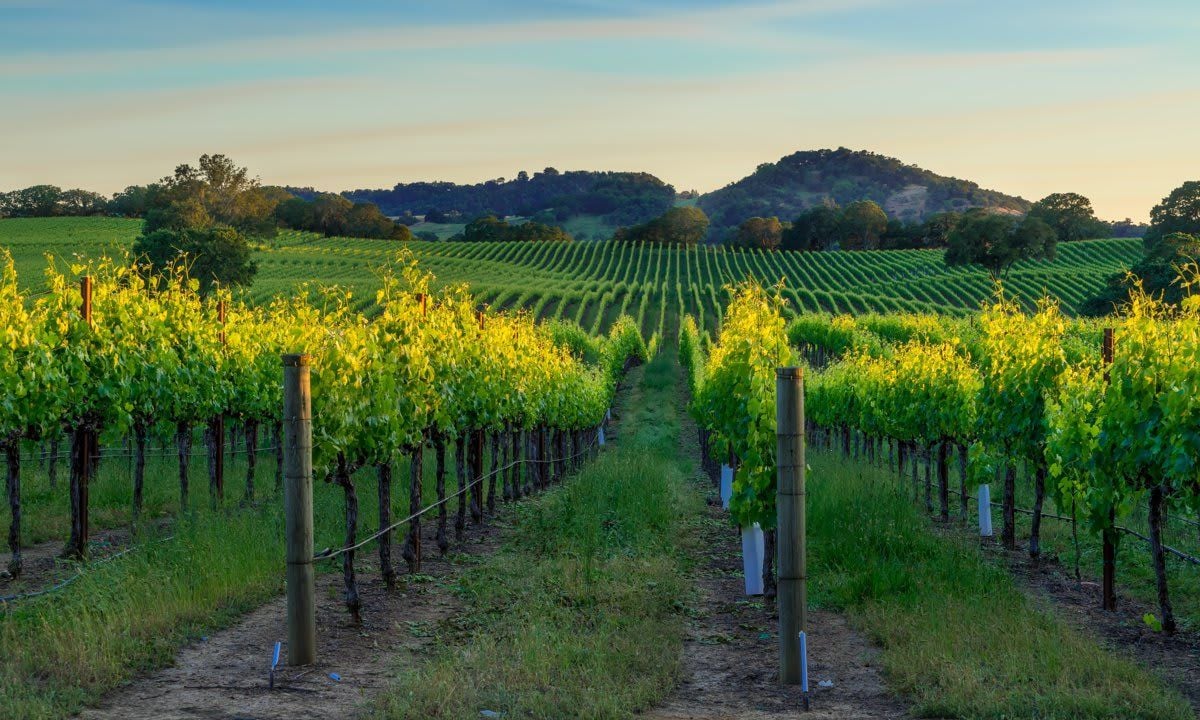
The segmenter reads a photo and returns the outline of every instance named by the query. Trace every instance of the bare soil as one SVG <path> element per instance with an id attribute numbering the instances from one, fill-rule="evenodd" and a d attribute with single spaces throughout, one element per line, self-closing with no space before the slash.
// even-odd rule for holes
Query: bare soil
<path id="1" fill-rule="evenodd" d="M 423 565 L 417 575 L 400 575 L 395 593 L 387 593 L 373 552 L 356 562 L 363 608 L 361 628 L 352 623 L 342 601 L 341 571 L 317 575 L 318 664 L 301 667 L 282 667 L 277 670 L 274 689 L 270 689 L 269 670 L 275 641 L 283 642 L 282 663 L 286 662 L 286 606 L 280 597 L 246 615 L 237 624 L 180 650 L 174 666 L 137 680 L 106 695 L 98 706 L 79 715 L 88 720 L 148 720 L 152 719 L 259 720 L 294 718 L 348 718 L 360 714 L 366 701 L 386 686 L 398 667 L 418 662 L 431 651 L 435 626 L 453 617 L 461 605 L 449 587 L 474 557 L 491 551 L 498 545 L 500 522 L 489 517 L 483 526 L 468 527 L 462 543 L 451 543 L 451 552 L 445 559 L 438 556 L 434 532 L 437 523 L 423 523 Z M 394 543 L 393 557 L 399 558 L 399 543 Z"/>
<path id="2" fill-rule="evenodd" d="M 731 527 L 719 506 L 709 506 L 701 537 L 706 549 L 695 572 L 697 596 L 684 647 L 683 676 L 677 690 L 664 705 L 644 715 L 657 720 L 709 719 L 766 720 L 797 717 L 804 702 L 799 687 L 778 684 L 778 617 L 772 602 L 745 597 L 740 555 L 740 535 Z M 886 690 L 877 661 L 878 651 L 848 625 L 842 615 L 820 610 L 809 610 L 809 648 L 810 709 L 805 718 L 906 718 L 905 707 Z M 820 681 L 832 681 L 832 687 L 820 687 Z"/>
<path id="3" fill-rule="evenodd" d="M 684 649 L 682 675 L 678 688 L 664 704 L 643 715 L 654 720 L 770 720 L 801 717 L 803 697 L 798 686 L 782 686 L 778 681 L 778 615 L 773 602 L 745 596 L 742 570 L 740 533 L 730 525 L 727 511 L 722 510 L 710 478 L 698 470 L 696 482 L 702 484 L 710 499 L 705 516 L 698 526 L 697 554 L 693 575 L 696 592 Z M 867 719 L 908 717 L 905 706 L 886 689 L 877 660 L 878 652 L 837 613 L 812 609 L 808 613 L 810 706 L 805 718 Z M 684 412 L 680 439 L 682 451 L 698 458 L 695 426 Z M 830 681 L 832 686 L 820 686 L 821 681 Z"/>

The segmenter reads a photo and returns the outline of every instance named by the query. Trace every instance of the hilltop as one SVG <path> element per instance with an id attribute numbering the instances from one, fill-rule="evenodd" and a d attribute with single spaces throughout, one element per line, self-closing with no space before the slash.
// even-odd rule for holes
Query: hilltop
<path id="1" fill-rule="evenodd" d="M 940 175 L 890 157 L 870 152 L 840 148 L 796 152 L 773 163 L 763 163 L 751 175 L 700 197 L 698 204 L 709 216 L 714 228 L 731 227 L 752 216 L 775 216 L 787 221 L 805 210 L 831 201 L 841 205 L 863 199 L 874 200 L 882 206 L 891 218 L 909 222 L 922 220 L 935 213 L 985 207 L 1007 212 L 1025 213 L 1032 203 L 1022 198 L 983 188 L 971 181 Z"/>

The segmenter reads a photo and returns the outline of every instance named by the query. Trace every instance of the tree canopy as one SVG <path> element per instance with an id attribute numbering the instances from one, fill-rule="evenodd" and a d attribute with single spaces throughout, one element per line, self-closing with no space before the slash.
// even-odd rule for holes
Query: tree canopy
<path id="1" fill-rule="evenodd" d="M 207 292 L 217 285 L 245 285 L 250 283 L 257 270 L 246 235 L 270 236 L 276 232 L 275 207 L 280 199 L 278 193 L 264 191 L 246 169 L 238 166 L 225 155 L 201 155 L 198 168 L 185 164 L 177 166 L 174 173 L 148 188 L 142 233 L 135 243 L 134 253 L 145 257 L 158 272 L 170 272 L 173 267 L 181 265 L 187 268 L 190 275 L 199 281 L 203 292 Z"/>
<path id="2" fill-rule="evenodd" d="M 1184 297 L 1184 288 L 1181 282 L 1181 271 L 1200 260 L 1200 181 L 1188 181 L 1175 189 L 1150 211 L 1151 222 L 1143 237 L 1144 255 L 1129 271 L 1116 272 L 1108 278 L 1104 288 L 1080 307 L 1084 315 L 1099 316 L 1109 314 L 1117 310 L 1128 301 L 1131 289 L 1139 285 L 1146 292 L 1170 305 L 1178 305 Z"/>
<path id="3" fill-rule="evenodd" d="M 1187 181 L 1173 191 L 1150 211 L 1151 223 L 1144 236 L 1144 242 L 1149 250 L 1162 239 L 1174 233 L 1184 233 L 1190 235 L 1200 235 L 1200 181 Z"/>
<path id="4" fill-rule="evenodd" d="M 709 221 L 703 210 L 697 207 L 673 207 L 660 216 L 646 223 L 626 228 L 619 228 L 612 238 L 617 241 L 680 245 L 696 245 L 704 239 L 709 227 Z"/>
<path id="5" fill-rule="evenodd" d="M 1172 233 L 1161 239 L 1127 272 L 1115 273 L 1108 278 L 1104 288 L 1095 296 L 1084 302 L 1080 309 L 1081 314 L 1096 317 L 1110 314 L 1118 310 L 1129 301 L 1130 291 L 1137 287 L 1169 305 L 1178 306 L 1186 295 L 1186 290 L 1182 282 L 1183 269 L 1200 261 L 1200 237 L 1181 233 Z"/>
<path id="6" fill-rule="evenodd" d="M 1014 215 L 993 213 L 984 211 L 973 211 L 964 215 L 948 238 L 948 246 L 944 256 L 945 263 L 952 266 L 973 264 L 985 268 L 995 280 L 1004 277 L 1013 264 L 1020 260 L 1033 259 L 1051 259 L 1055 257 L 1057 237 L 1053 229 L 1037 217 L 1020 218 Z"/>
<path id="7" fill-rule="evenodd" d="M 489 215 L 506 216 L 530 216 L 548 209 L 559 222 L 579 215 L 601 215 L 612 225 L 639 223 L 655 217 L 670 208 L 675 198 L 674 188 L 649 173 L 631 172 L 557 171 L 552 167 L 531 175 L 522 171 L 513 181 L 500 178 L 470 185 L 441 182 L 400 183 L 389 189 L 360 189 L 344 193 L 349 199 L 376 203 L 387 214 L 398 216 L 406 212 L 425 216 L 429 222 L 445 222 L 447 217 L 475 218 Z"/>
<path id="8" fill-rule="evenodd" d="M 777 217 L 762 218 L 754 217 L 746 220 L 739 226 L 732 239 L 732 244 L 736 247 L 751 249 L 775 250 L 780 246 L 783 230 L 782 224 Z"/>
<path id="9" fill-rule="evenodd" d="M 888 217 L 880 205 L 872 200 L 861 200 L 848 204 L 841 214 L 839 227 L 844 249 L 878 249 L 880 237 L 888 228 Z"/>
<path id="10" fill-rule="evenodd" d="M 493 215 L 488 215 L 476 219 L 466 225 L 464 232 L 450 239 L 470 242 L 531 241 L 554 242 L 570 242 L 573 238 L 559 227 L 532 221 L 519 224 L 511 224 Z"/>
<path id="11" fill-rule="evenodd" d="M 108 202 L 105 197 L 97 193 L 80 189 L 63 190 L 55 185 L 37 185 L 22 189 L 0 194 L 0 217 L 41 217 L 64 216 L 85 216 L 103 214 L 108 210 Z"/>
<path id="12" fill-rule="evenodd" d="M 1109 231 L 1109 226 L 1096 218 L 1091 202 L 1087 197 L 1076 193 L 1053 193 L 1033 204 L 1028 215 L 1039 219 L 1054 229 L 1057 235 L 1058 242 L 1069 242 L 1106 236 Z"/>

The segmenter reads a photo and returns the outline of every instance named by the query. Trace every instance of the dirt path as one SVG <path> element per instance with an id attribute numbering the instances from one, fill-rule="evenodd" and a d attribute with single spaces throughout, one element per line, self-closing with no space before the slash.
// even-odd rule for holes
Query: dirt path
<path id="1" fill-rule="evenodd" d="M 375 563 L 364 556 L 357 564 L 363 607 L 363 627 L 353 627 L 341 601 L 341 573 L 320 573 L 317 590 L 318 664 L 301 668 L 284 667 L 277 673 L 275 691 L 269 690 L 268 673 L 274 643 L 282 640 L 286 659 L 286 607 L 281 597 L 244 616 L 237 624 L 180 650 L 173 665 L 108 694 L 97 707 L 84 711 L 80 717 L 92 720 L 208 719 L 343 718 L 356 716 L 360 705 L 385 686 L 399 662 L 416 661 L 430 649 L 433 626 L 452 617 L 460 606 L 449 588 L 472 558 L 495 549 L 502 524 L 498 519 L 476 528 L 468 528 L 462 544 L 453 544 L 448 558 L 438 558 L 432 524 L 424 526 L 425 553 L 420 575 L 401 575 L 395 593 L 387 593 Z"/>
<path id="2" fill-rule="evenodd" d="M 745 596 L 742 574 L 740 534 L 730 526 L 727 512 L 721 509 L 710 479 L 698 470 L 697 479 L 709 493 L 710 502 L 698 528 L 700 555 L 693 574 L 698 593 L 684 646 L 683 675 L 679 686 L 666 703 L 643 716 L 657 720 L 769 720 L 800 717 L 802 697 L 797 686 L 781 686 L 777 681 L 778 663 L 777 614 L 772 603 Z M 906 717 L 905 707 L 885 689 L 876 659 L 878 652 L 837 613 L 815 610 L 809 612 L 809 666 L 811 710 L 803 717 L 853 719 Z M 684 413 L 681 432 L 682 451 L 693 457 L 699 456 L 695 424 Z M 832 681 L 832 687 L 820 687 L 819 681 Z"/>
<path id="3" fill-rule="evenodd" d="M 1039 604 L 1084 634 L 1093 637 L 1107 649 L 1130 658 L 1180 691 L 1200 718 L 1200 635 L 1185 631 L 1169 636 L 1151 630 L 1142 619 L 1146 613 L 1157 614 L 1158 609 L 1119 592 L 1117 611 L 1110 613 L 1100 608 L 1100 585 L 1094 581 L 1074 579 L 1070 570 L 1056 559 L 1045 558 L 1035 564 L 1024 551 L 1008 552 L 997 543 L 985 543 L 985 553 L 996 561 L 1007 565 L 1019 585 Z"/>

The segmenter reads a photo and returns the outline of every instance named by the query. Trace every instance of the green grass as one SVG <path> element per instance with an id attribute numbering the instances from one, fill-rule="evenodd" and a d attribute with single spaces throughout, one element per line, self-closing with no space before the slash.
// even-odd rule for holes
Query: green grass
<path id="1" fill-rule="evenodd" d="M 220 522 L 180 522 L 173 540 L 147 544 L 116 561 L 93 568 L 66 591 L 49 599 L 18 605 L 0 621 L 0 716 L 16 720 L 59 718 L 77 711 L 85 703 L 139 671 L 171 663 L 178 645 L 228 621 L 282 590 L 282 524 L 278 513 L 268 508 L 232 514 Z"/>
<path id="2" fill-rule="evenodd" d="M 1143 603 L 1155 617 L 1159 615 L 1157 593 L 1149 546 L 1144 540 L 1123 534 L 1118 543 L 1116 580 L 1118 591 Z M 1176 619 L 1184 631 L 1200 628 L 1200 567 L 1186 563 L 1168 553 L 1166 561 L 1170 597 Z M 1074 573 L 1075 553 L 1070 522 L 1046 517 L 1042 522 L 1041 545 L 1043 557 L 1048 560 L 1056 559 L 1064 566 L 1062 571 Z M 1197 522 L 1197 514 L 1181 507 L 1168 512 L 1163 531 L 1164 543 L 1195 556 L 1200 554 L 1200 528 L 1187 522 Z M 1102 542 L 1099 534 L 1090 531 L 1082 519 L 1079 524 L 1080 568 L 1083 577 L 1099 581 L 1102 575 Z M 1129 515 L 1118 519 L 1119 524 L 1150 536 L 1145 499 Z M 1017 484 L 1017 507 L 1033 508 L 1034 496 L 1032 477 L 1021 474 Z M 1016 524 L 1018 547 L 1027 548 L 1031 518 L 1018 512 Z M 1045 511 L 1070 517 L 1070 508 L 1057 508 L 1048 498 Z M 1002 523 L 1000 509 L 995 507 L 993 523 L 998 534 Z M 994 482 L 993 493 L 997 493 L 1002 485 Z"/>
<path id="3" fill-rule="evenodd" d="M 238 508 L 243 493 L 245 466 L 240 456 L 227 464 L 227 508 L 210 511 L 203 451 L 198 444 L 191 467 L 190 502 L 192 513 L 173 519 L 159 533 L 147 528 L 135 550 L 111 562 L 89 566 L 79 580 L 56 594 L 20 602 L 0 610 L 0 717 L 37 719 L 67 716 L 134 675 L 170 664 L 181 644 L 230 623 L 242 613 L 283 591 L 282 499 L 274 493 L 274 460 L 270 451 L 261 454 L 256 473 L 258 506 Z M 23 464 L 26 541 L 66 540 L 68 509 L 65 465 L 54 491 L 36 461 Z M 93 530 L 127 524 L 131 514 L 130 476 L 124 459 L 105 459 L 89 496 Z M 342 490 L 322 482 L 314 487 L 314 529 L 316 549 L 340 546 L 345 534 Z M 178 510 L 178 487 L 173 460 L 151 458 L 147 468 L 145 517 L 174 516 Z M 374 470 L 368 467 L 355 475 L 360 505 L 360 538 L 377 529 L 378 506 Z M 392 517 L 404 517 L 408 507 L 408 461 L 395 462 Z M 426 504 L 436 499 L 433 455 L 429 452 L 423 466 Z M 4 586 L 3 594 L 36 588 L 19 581 Z M 374 563 L 375 544 L 365 547 L 360 562 Z M 341 572 L 332 561 L 319 564 L 320 572 Z M 75 564 L 61 566 L 60 577 L 73 573 Z M 447 478 L 450 493 L 457 489 L 453 477 Z M 2 523 L 6 533 L 8 517 L 5 512 Z"/>
<path id="4" fill-rule="evenodd" d="M 466 572 L 457 589 L 465 604 L 466 637 L 454 633 L 461 623 L 443 627 L 439 653 L 425 666 L 399 668 L 396 684 L 377 700 L 373 714 L 379 718 L 478 717 L 481 710 L 501 711 L 506 718 L 625 718 L 656 703 L 674 687 L 679 667 L 683 618 L 680 600 L 686 593 L 680 544 L 688 524 L 700 514 L 699 496 L 686 480 L 691 470 L 678 458 L 674 387 L 679 369 L 663 353 L 647 367 L 623 413 L 620 440 L 565 484 L 523 506 L 500 551 Z"/>
<path id="5" fill-rule="evenodd" d="M 918 717 L 1003 718 L 1193 718 L 1185 700 L 1135 664 L 1101 648 L 1096 641 L 1070 629 L 1059 619 L 1033 606 L 1005 570 L 988 563 L 972 543 L 934 533 L 928 520 L 907 495 L 901 495 L 887 472 L 836 458 L 826 453 L 811 453 L 808 489 L 810 595 L 815 603 L 846 612 L 883 649 L 882 662 L 889 686 L 903 694 Z"/>

